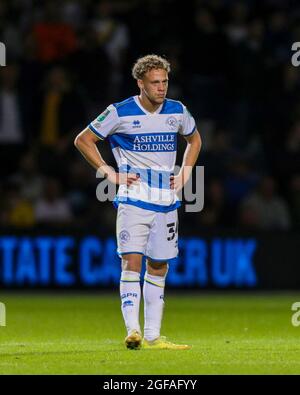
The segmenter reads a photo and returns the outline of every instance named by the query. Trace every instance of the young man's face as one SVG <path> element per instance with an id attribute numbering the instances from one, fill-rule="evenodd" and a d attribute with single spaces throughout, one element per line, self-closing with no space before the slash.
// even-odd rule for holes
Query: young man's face
<path id="1" fill-rule="evenodd" d="M 148 71 L 141 80 L 138 80 L 138 86 L 152 103 L 157 104 L 162 104 L 166 96 L 168 87 L 168 74 L 165 70 L 161 69 L 153 69 Z"/>

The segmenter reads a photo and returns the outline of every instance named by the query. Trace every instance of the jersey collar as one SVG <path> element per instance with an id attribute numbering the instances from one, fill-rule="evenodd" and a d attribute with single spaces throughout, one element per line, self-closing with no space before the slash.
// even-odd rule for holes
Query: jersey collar
<path id="1" fill-rule="evenodd" d="M 156 115 L 160 113 L 164 104 L 166 99 L 164 101 L 157 109 L 156 111 L 152 113 L 152 112 L 147 111 L 142 105 L 140 102 L 138 95 L 134 96 L 135 103 L 137 104 L 137 105 L 145 114 L 150 115 Z"/>

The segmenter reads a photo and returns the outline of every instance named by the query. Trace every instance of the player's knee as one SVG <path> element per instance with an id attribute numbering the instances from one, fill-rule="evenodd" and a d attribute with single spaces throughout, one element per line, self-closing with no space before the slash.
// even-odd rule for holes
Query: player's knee
<path id="1" fill-rule="evenodd" d="M 122 271 L 130 271 L 139 272 L 140 274 L 141 268 L 141 256 L 136 256 L 136 254 L 129 254 L 127 255 L 123 255 L 122 260 Z"/>
<path id="2" fill-rule="evenodd" d="M 161 276 L 166 276 L 166 275 L 168 271 L 168 263 L 166 262 L 156 262 L 149 260 L 147 262 L 147 272 L 152 275 Z"/>

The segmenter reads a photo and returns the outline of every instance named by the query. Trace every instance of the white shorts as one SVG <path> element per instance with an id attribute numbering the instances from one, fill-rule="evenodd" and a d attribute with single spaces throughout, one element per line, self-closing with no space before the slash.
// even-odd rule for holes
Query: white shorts
<path id="1" fill-rule="evenodd" d="M 125 254 L 132 253 L 139 253 L 155 261 L 165 261 L 177 257 L 178 253 L 178 220 L 177 209 L 166 213 L 156 212 L 140 208 L 132 205 L 124 204 L 119 204 L 117 219 L 117 235 L 118 253 L 120 257 Z"/>

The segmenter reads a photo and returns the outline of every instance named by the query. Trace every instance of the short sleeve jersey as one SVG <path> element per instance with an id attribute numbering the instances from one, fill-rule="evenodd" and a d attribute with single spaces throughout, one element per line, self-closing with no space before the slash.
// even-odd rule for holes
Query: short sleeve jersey
<path id="1" fill-rule="evenodd" d="M 170 189 L 170 177 L 173 173 L 176 159 L 178 133 L 184 136 L 191 136 L 196 130 L 195 120 L 181 102 L 166 98 L 156 112 L 152 113 L 143 108 L 137 95 L 118 103 L 112 104 L 89 125 L 89 129 L 101 139 L 108 138 L 120 172 L 127 172 L 140 174 L 139 184 L 129 186 L 121 185 L 114 202 L 116 207 L 120 203 L 131 204 L 142 208 L 159 212 L 167 212 L 176 209 L 180 204 L 176 193 Z"/>

